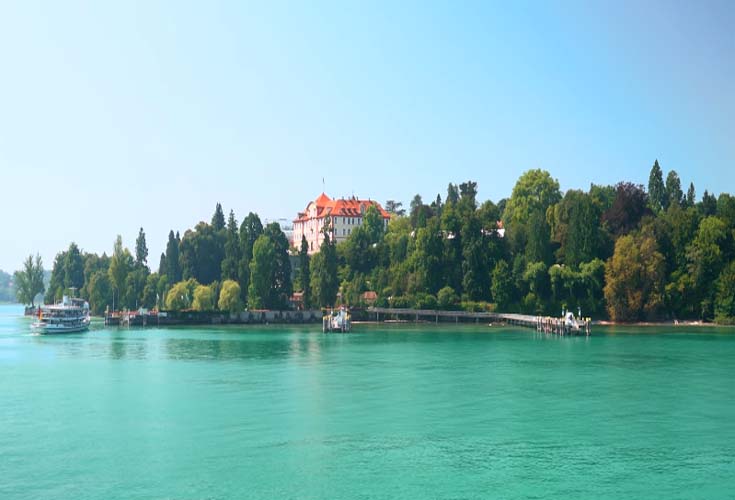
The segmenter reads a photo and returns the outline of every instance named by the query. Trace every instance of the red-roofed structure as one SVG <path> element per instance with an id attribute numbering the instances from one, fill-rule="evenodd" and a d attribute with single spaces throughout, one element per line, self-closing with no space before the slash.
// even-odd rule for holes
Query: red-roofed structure
<path id="1" fill-rule="evenodd" d="M 293 234 L 293 245 L 298 249 L 301 245 L 302 236 L 306 237 L 310 254 L 317 252 L 324 238 L 323 231 L 325 224 L 330 224 L 330 236 L 338 243 L 347 239 L 354 229 L 361 225 L 365 213 L 370 206 L 374 206 L 383 218 L 386 228 L 390 216 L 376 200 L 361 200 L 354 197 L 337 199 L 332 199 L 323 192 L 316 199 L 308 204 L 304 212 L 300 212 L 293 222 L 294 227 Z"/>

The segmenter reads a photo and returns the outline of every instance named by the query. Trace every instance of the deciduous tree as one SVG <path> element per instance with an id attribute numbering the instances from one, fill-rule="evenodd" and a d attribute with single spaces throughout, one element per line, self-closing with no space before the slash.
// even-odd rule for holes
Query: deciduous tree
<path id="1" fill-rule="evenodd" d="M 561 198 L 558 181 L 554 180 L 548 172 L 538 169 L 525 172 L 519 179 L 514 186 L 511 198 L 507 202 L 503 218 L 512 247 L 515 253 L 524 254 L 527 261 L 531 262 L 536 261 L 550 262 L 551 258 L 550 237 L 550 229 L 546 220 L 546 213 L 548 208 L 559 202 Z"/>
<path id="2" fill-rule="evenodd" d="M 266 235 L 260 235 L 253 246 L 253 255 L 250 264 L 250 280 L 248 294 L 248 307 L 251 309 L 263 309 L 270 308 L 271 304 L 274 269 L 276 261 L 276 248 L 271 238 Z"/>
<path id="3" fill-rule="evenodd" d="M 218 308 L 222 311 L 227 311 L 231 313 L 237 313 L 243 310 L 243 304 L 241 298 L 241 293 L 240 286 L 235 280 L 225 280 L 222 284 L 218 304 Z"/>
<path id="4" fill-rule="evenodd" d="M 113 303 L 117 298 L 116 306 L 122 308 L 126 293 L 125 287 L 127 278 L 133 267 L 133 258 L 129 250 L 123 247 L 122 238 L 118 235 L 115 242 L 109 268 L 108 274 L 113 293 Z"/>
<path id="5" fill-rule="evenodd" d="M 604 293 L 610 318 L 616 321 L 633 321 L 656 317 L 663 305 L 664 279 L 664 258 L 658 250 L 655 239 L 649 236 L 624 235 L 616 241 L 614 255 L 607 263 L 605 276 L 606 282 Z"/>
<path id="6" fill-rule="evenodd" d="M 35 258 L 31 255 L 28 256 L 23 265 L 23 270 L 15 272 L 14 277 L 17 298 L 20 303 L 35 307 L 35 297 L 44 292 L 45 288 L 43 281 L 44 271 L 40 255 L 36 254 Z"/>
<path id="7" fill-rule="evenodd" d="M 602 220 L 613 234 L 617 236 L 627 234 L 632 230 L 637 227 L 641 219 L 648 212 L 648 197 L 642 186 L 633 184 L 628 182 L 622 182 L 616 185 L 615 198 L 611 207 L 603 213 Z"/>
<path id="8" fill-rule="evenodd" d="M 168 310 L 182 310 L 190 308 L 193 299 L 194 291 L 200 283 L 193 279 L 177 282 L 170 289 L 166 295 L 165 303 Z"/>
<path id="9" fill-rule="evenodd" d="M 404 203 L 393 200 L 386 200 L 385 210 L 389 213 L 398 216 L 404 216 L 406 211 L 402 207 Z"/>
<path id="10" fill-rule="evenodd" d="M 722 220 L 715 216 L 703 218 L 700 224 L 696 236 L 687 249 L 688 269 L 695 288 L 700 306 L 700 314 L 703 319 L 712 319 L 714 315 L 715 283 L 725 263 L 722 247 L 727 238 L 726 225 Z"/>
<path id="11" fill-rule="evenodd" d="M 735 261 L 732 261 L 724 268 L 717 281 L 717 288 L 715 306 L 715 318 L 718 322 L 723 323 L 731 324 L 735 323 Z"/>
<path id="12" fill-rule="evenodd" d="M 211 311 L 215 309 L 215 293 L 212 286 L 202 285 L 200 284 L 194 289 L 192 307 L 194 310 L 201 311 Z"/>
<path id="13" fill-rule="evenodd" d="M 492 286 L 491 284 L 493 300 L 501 310 L 507 310 L 513 296 L 513 289 L 514 287 L 510 269 L 506 261 L 502 260 L 496 264 L 492 274 Z"/>

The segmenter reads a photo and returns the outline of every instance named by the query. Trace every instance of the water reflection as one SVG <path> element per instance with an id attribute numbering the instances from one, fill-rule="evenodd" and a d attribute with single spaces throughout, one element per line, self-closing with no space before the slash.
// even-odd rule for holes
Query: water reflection
<path id="1" fill-rule="evenodd" d="M 587 335 L 560 335 L 552 333 L 539 332 L 531 329 L 531 337 L 535 340 L 546 340 L 550 341 L 563 342 L 575 344 L 580 344 L 589 343 L 591 336 Z"/>
<path id="2" fill-rule="evenodd" d="M 163 339 L 164 349 L 169 359 L 184 360 L 263 360 L 293 358 L 300 358 L 319 359 L 322 347 L 320 340 L 320 334 L 313 333 L 273 332 L 265 334 L 241 334 L 234 338 L 206 338 L 202 337 L 190 338 L 183 338 L 171 337 Z"/>
<path id="3" fill-rule="evenodd" d="M 316 331 L 263 330 L 233 331 L 214 329 L 181 330 L 167 329 L 119 329 L 97 328 L 87 332 L 61 335 L 24 335 L 24 342 L 16 336 L 14 341 L 23 344 L 31 343 L 41 347 L 35 353 L 53 357 L 125 360 L 165 359 L 180 360 L 263 360 L 292 358 L 312 362 L 320 360 L 325 346 L 338 344 L 348 339 L 329 338 Z"/>

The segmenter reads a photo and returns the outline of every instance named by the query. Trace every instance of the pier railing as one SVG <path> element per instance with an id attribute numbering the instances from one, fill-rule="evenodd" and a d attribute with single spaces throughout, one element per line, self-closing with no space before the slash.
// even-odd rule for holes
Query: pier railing
<path id="1" fill-rule="evenodd" d="M 386 320 L 391 317 L 397 319 L 406 319 L 418 321 L 433 321 L 437 323 L 442 319 L 444 321 L 453 319 L 457 324 L 461 321 L 473 320 L 477 323 L 484 321 L 497 322 L 536 329 L 538 331 L 563 335 L 574 334 L 590 334 L 591 320 L 588 318 L 575 320 L 571 322 L 563 318 L 539 316 L 510 313 L 486 312 L 478 312 L 400 308 L 371 307 L 367 309 L 369 314 L 373 314 L 376 321 Z"/>

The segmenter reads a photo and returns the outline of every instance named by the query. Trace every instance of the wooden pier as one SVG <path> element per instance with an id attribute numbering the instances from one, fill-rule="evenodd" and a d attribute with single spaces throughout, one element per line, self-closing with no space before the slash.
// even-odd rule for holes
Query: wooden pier
<path id="1" fill-rule="evenodd" d="M 484 312 L 451 311 L 443 310 L 429 310 L 402 308 L 391 308 L 371 307 L 367 309 L 369 314 L 374 314 L 377 322 L 391 318 L 398 320 L 428 321 L 437 323 L 450 321 L 459 322 L 493 322 L 532 328 L 540 332 L 562 335 L 590 335 L 591 320 L 587 318 L 577 320 L 571 324 L 561 317 L 547 317 L 508 313 Z"/>

